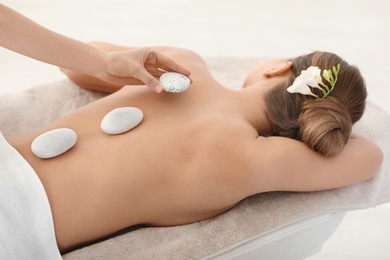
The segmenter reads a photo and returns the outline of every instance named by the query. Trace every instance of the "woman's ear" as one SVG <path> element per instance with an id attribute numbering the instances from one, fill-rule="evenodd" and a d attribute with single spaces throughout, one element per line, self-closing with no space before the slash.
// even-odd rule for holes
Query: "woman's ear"
<path id="1" fill-rule="evenodd" d="M 272 77 L 281 75 L 285 73 L 290 70 L 292 66 L 292 62 L 290 61 L 288 61 L 276 67 L 273 67 L 267 70 L 262 74 L 267 77 Z"/>

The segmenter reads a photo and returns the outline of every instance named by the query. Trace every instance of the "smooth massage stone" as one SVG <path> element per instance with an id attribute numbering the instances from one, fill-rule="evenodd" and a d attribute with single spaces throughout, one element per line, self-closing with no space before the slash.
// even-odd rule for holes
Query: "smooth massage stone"
<path id="1" fill-rule="evenodd" d="M 186 76 L 182 74 L 174 72 L 167 72 L 160 76 L 160 82 L 166 92 L 177 93 L 185 91 L 190 85 L 190 79 Z"/>
<path id="2" fill-rule="evenodd" d="M 68 128 L 59 128 L 44 133 L 40 135 L 34 139 L 31 145 L 31 149 L 34 154 L 38 157 L 43 159 L 52 158 L 62 154 L 67 151 L 74 146 L 77 140 L 77 134 L 72 130 Z"/>
<path id="3" fill-rule="evenodd" d="M 101 129 L 106 133 L 112 135 L 121 134 L 130 130 L 140 124 L 143 119 L 143 112 L 139 109 L 135 107 L 120 107 L 122 108 L 117 108 L 113 110 L 106 114 L 106 115 L 101 122 Z"/>

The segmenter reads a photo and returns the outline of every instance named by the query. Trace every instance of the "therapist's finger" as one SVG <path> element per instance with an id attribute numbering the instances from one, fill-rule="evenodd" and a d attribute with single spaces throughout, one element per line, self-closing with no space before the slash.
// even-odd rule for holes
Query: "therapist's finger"
<path id="1" fill-rule="evenodd" d="M 165 70 L 168 71 L 173 71 L 189 76 L 191 73 L 187 68 L 182 65 L 181 65 L 163 54 L 157 52 L 156 54 L 155 52 L 156 58 L 156 60 L 160 68 Z"/>
<path id="2" fill-rule="evenodd" d="M 139 71 L 138 75 L 134 75 L 146 85 L 154 91 L 158 93 L 161 93 L 163 89 L 163 87 L 161 86 L 159 81 L 145 69 L 146 70 L 143 70 Z"/>

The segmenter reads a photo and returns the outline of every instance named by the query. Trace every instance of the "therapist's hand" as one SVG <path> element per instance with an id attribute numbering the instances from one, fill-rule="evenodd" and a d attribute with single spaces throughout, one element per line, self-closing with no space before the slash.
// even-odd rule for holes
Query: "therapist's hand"
<path id="1" fill-rule="evenodd" d="M 170 58 L 150 48 L 137 48 L 132 50 L 117 52 L 103 52 L 105 59 L 104 66 L 101 71 L 95 74 L 94 76 L 100 79 L 113 84 L 124 85 L 132 85 L 145 84 L 153 90 L 159 93 L 162 91 L 162 87 L 157 79 L 166 71 L 174 71 L 188 76 L 190 75 L 190 71 Z"/>

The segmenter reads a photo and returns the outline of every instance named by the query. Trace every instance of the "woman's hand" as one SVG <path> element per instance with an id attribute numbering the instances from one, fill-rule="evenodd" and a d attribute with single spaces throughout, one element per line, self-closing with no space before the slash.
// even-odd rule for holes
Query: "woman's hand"
<path id="1" fill-rule="evenodd" d="M 159 93 L 162 91 L 162 87 L 157 79 L 166 71 L 174 71 L 188 76 L 190 75 L 190 71 L 166 56 L 150 48 L 138 48 L 130 50 L 117 52 L 103 52 L 105 59 L 103 63 L 104 65 L 101 71 L 97 72 L 94 76 L 102 80 L 113 84 L 122 85 L 132 85 L 145 84 L 153 90 Z"/>

